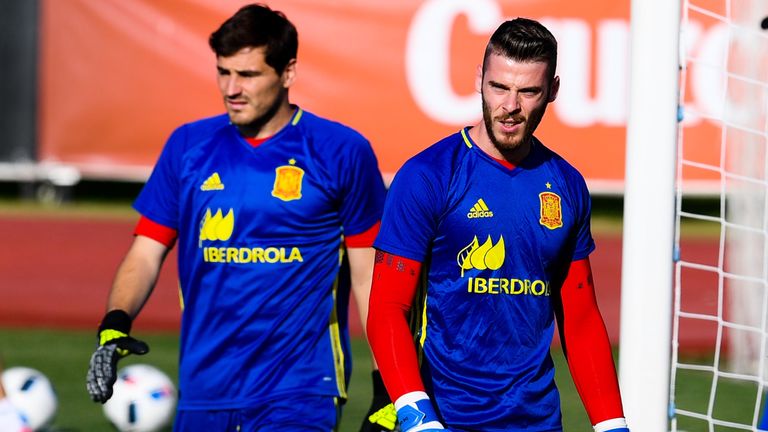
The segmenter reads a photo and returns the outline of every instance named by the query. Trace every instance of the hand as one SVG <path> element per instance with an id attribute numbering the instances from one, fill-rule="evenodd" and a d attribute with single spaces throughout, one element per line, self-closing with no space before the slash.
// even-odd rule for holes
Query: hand
<path id="1" fill-rule="evenodd" d="M 373 389 L 373 400 L 360 428 L 360 432 L 385 432 L 399 430 L 397 426 L 397 416 L 396 411 L 387 393 L 382 380 L 380 372 L 377 370 L 372 371 Z"/>
<path id="2" fill-rule="evenodd" d="M 112 396 L 114 384 L 117 378 L 117 363 L 119 359 L 130 354 L 144 355 L 150 350 L 147 344 L 128 335 L 131 324 L 131 319 L 125 311 L 115 310 L 106 314 L 99 328 L 99 346 L 91 357 L 87 377 L 86 387 L 93 401 L 104 403 Z"/>
<path id="3" fill-rule="evenodd" d="M 395 404 L 397 408 L 397 415 L 402 432 L 429 432 L 444 431 L 445 427 L 441 424 L 437 415 L 427 394 L 421 391 L 415 391 L 399 397 Z"/>

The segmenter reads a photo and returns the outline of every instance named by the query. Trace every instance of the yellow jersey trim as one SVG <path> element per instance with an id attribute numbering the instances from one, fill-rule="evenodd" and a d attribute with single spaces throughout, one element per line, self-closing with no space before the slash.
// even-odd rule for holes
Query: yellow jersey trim
<path id="1" fill-rule="evenodd" d="M 461 134 L 465 144 L 468 148 L 472 148 L 473 146 L 470 139 L 469 138 L 466 133 L 466 129 L 461 129 Z"/>
<path id="2" fill-rule="evenodd" d="M 333 354 L 337 388 L 340 397 L 347 399 L 344 361 L 345 361 L 342 345 L 338 321 L 338 312 L 336 306 L 338 286 L 338 276 L 334 282 L 332 293 L 334 305 L 331 312 L 329 327 L 329 333 L 331 340 L 331 345 Z M 340 248 L 339 255 L 339 262 L 342 262 L 344 251 Z"/>
<path id="3" fill-rule="evenodd" d="M 424 344 L 427 334 L 427 294 L 425 294 L 422 315 L 422 324 L 420 342 L 421 347 L 423 348 Z"/>
<path id="4" fill-rule="evenodd" d="M 294 117 L 291 122 L 291 125 L 295 126 L 300 120 L 302 116 L 303 112 L 303 110 L 299 107 L 297 107 L 297 111 L 294 116 Z"/>

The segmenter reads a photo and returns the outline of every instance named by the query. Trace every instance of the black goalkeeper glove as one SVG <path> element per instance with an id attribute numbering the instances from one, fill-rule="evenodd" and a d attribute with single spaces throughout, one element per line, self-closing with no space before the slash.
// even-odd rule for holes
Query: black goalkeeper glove
<path id="1" fill-rule="evenodd" d="M 391 402 L 384 385 L 379 371 L 375 369 L 372 373 L 373 385 L 373 400 L 369 410 L 365 416 L 362 424 L 360 428 L 360 432 L 386 432 L 400 430 L 397 426 L 397 415 L 394 406 Z"/>
<path id="2" fill-rule="evenodd" d="M 150 350 L 147 344 L 129 336 L 132 320 L 126 312 L 121 310 L 114 310 L 107 313 L 102 320 L 98 333 L 98 347 L 91 357 L 86 382 L 87 389 L 93 401 L 104 403 L 112 396 L 114 384 L 117 378 L 117 363 L 119 359 L 130 354 L 144 355 Z"/>

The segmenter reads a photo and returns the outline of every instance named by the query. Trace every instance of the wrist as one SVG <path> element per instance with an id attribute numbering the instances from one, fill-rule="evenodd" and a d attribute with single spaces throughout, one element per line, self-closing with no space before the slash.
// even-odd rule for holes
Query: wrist
<path id="1" fill-rule="evenodd" d="M 434 409 L 431 401 L 426 393 L 422 391 L 414 391 L 400 396 L 394 403 L 397 413 L 399 423 L 403 432 L 412 432 L 442 430 L 444 429 Z"/>
<path id="2" fill-rule="evenodd" d="M 125 311 L 117 309 L 107 312 L 101 322 L 97 334 L 97 338 L 98 344 L 103 346 L 106 342 L 128 336 L 132 325 L 132 319 Z"/>
<path id="3" fill-rule="evenodd" d="M 629 432 L 629 430 L 625 418 L 621 417 L 622 418 L 616 418 L 603 421 L 598 423 L 593 426 L 594 432 Z"/>
<path id="4" fill-rule="evenodd" d="M 120 309 L 115 309 L 106 313 L 101 322 L 99 328 L 99 332 L 108 329 L 116 330 L 129 335 L 132 324 L 132 319 L 128 313 Z"/>

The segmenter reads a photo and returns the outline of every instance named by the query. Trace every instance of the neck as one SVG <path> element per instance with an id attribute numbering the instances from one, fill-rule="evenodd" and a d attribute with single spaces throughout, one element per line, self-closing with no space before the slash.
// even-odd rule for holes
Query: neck
<path id="1" fill-rule="evenodd" d="M 528 137 L 522 141 L 519 145 L 511 149 L 501 149 L 496 146 L 488 135 L 484 124 L 482 121 L 470 129 L 469 134 L 472 139 L 483 152 L 496 159 L 505 161 L 514 166 L 519 165 L 521 161 L 527 157 L 531 150 L 532 146 L 532 137 Z"/>
<path id="2" fill-rule="evenodd" d="M 238 130 L 242 136 L 252 138 L 258 139 L 270 137 L 282 129 L 291 119 L 296 109 L 296 107 L 289 104 L 287 100 L 274 106 L 260 118 L 253 122 L 246 125 L 237 125 Z"/>

